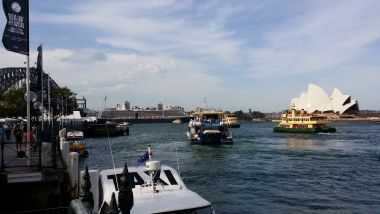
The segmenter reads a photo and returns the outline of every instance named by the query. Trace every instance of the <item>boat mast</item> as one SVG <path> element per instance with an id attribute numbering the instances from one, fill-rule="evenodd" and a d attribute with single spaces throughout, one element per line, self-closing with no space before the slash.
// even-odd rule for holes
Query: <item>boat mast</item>
<path id="1" fill-rule="evenodd" d="M 99 120 L 101 117 L 103 112 L 106 108 L 106 103 L 107 97 L 105 96 L 103 101 L 103 105 L 99 111 L 98 116 Z"/>
<path id="2" fill-rule="evenodd" d="M 205 110 L 207 107 L 207 100 L 205 96 L 204 99 L 203 106 Z"/>

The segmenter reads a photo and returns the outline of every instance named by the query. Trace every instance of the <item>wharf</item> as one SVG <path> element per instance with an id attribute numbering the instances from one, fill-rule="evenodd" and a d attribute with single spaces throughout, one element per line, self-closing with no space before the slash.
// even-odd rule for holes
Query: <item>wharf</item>
<path id="1" fill-rule="evenodd" d="M 52 149 L 50 154 L 42 153 L 44 149 L 39 141 L 36 143 L 35 152 L 31 147 L 30 157 L 19 157 L 16 148 L 15 140 L 12 134 L 10 139 L 7 139 L 2 128 L 0 128 L 1 157 L 0 180 L 0 187 L 1 191 L 0 195 L 3 204 L 0 208 L 0 213 L 6 213 L 23 212 L 34 213 L 47 212 L 47 210 L 55 210 L 57 214 L 67 212 L 68 203 L 69 201 L 66 177 L 66 165 L 61 157 L 59 153 L 59 149 Z M 57 144 L 51 142 L 51 149 Z M 25 151 L 24 144 L 21 149 Z"/>

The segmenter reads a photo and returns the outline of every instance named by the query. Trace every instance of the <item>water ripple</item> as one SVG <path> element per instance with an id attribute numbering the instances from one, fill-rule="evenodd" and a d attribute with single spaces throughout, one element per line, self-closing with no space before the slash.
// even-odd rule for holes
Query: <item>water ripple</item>
<path id="1" fill-rule="evenodd" d="M 222 146 L 210 146 L 190 145 L 185 136 L 186 124 L 175 126 L 171 124 L 138 124 L 131 126 L 130 135 L 110 139 L 116 166 L 123 166 L 124 162 L 135 164 L 136 159 L 143 154 L 149 144 L 153 147 L 154 157 L 177 169 L 176 150 L 178 151 L 181 174 L 187 187 L 195 191 L 211 202 L 218 213 L 379 213 L 380 206 L 380 126 L 369 123 L 336 123 L 337 132 L 332 134 L 321 134 L 313 135 L 272 133 L 272 122 L 262 123 L 244 123 L 240 129 L 233 129 L 234 145 Z M 87 139 L 90 156 L 80 162 L 82 167 L 86 164 L 91 168 L 103 169 L 112 167 L 111 157 L 107 139 Z"/>

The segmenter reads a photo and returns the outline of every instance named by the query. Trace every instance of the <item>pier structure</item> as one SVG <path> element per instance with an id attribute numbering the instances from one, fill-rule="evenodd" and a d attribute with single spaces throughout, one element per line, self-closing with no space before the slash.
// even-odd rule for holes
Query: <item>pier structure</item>
<path id="1" fill-rule="evenodd" d="M 135 123 L 170 123 L 176 119 L 181 119 L 182 122 L 189 122 L 193 117 L 186 115 L 183 111 L 174 109 L 172 110 L 121 110 L 107 109 L 102 111 L 101 117 L 96 118 L 100 121 L 128 122 Z"/>
<path id="2" fill-rule="evenodd" d="M 20 149 L 17 148 L 13 132 L 9 138 L 5 136 L 3 128 L 0 128 L 0 143 L 1 147 L 0 154 L 1 165 L 0 170 L 0 184 L 2 203 L 5 206 L 1 206 L 0 213 L 11 213 L 28 211 L 28 213 L 49 213 L 48 210 L 58 213 L 62 213 L 66 212 L 70 198 L 68 196 L 69 189 L 67 188 L 66 163 L 62 158 L 61 151 L 55 137 L 51 136 L 51 142 L 46 142 L 36 141 L 28 147 L 23 143 Z M 30 156 L 25 155 L 28 148 L 30 149 Z"/>

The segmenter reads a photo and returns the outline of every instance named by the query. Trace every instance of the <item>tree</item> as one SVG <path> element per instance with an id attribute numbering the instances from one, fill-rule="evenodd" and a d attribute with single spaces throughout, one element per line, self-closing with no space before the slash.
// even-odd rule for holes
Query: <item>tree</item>
<path id="1" fill-rule="evenodd" d="M 26 92 L 26 88 L 25 86 L 19 89 L 10 90 L 0 94 L 0 117 L 26 117 L 27 111 L 27 104 L 25 100 L 24 101 L 24 96 Z M 73 109 L 77 107 L 75 96 L 77 94 L 73 92 L 65 86 L 66 87 L 60 88 L 52 88 L 51 92 L 51 96 L 53 112 L 57 115 L 57 114 L 61 113 L 62 102 L 64 102 L 63 108 L 67 106 L 65 113 L 72 113 Z M 31 103 L 31 116 L 37 117 L 41 114 L 39 109 L 33 109 L 33 103 Z M 57 108 L 57 104 L 59 104 L 59 109 Z"/>
<path id="2" fill-rule="evenodd" d="M 77 104 L 75 96 L 78 95 L 75 93 L 65 86 L 66 87 L 53 88 L 51 91 L 52 106 L 54 114 L 55 115 L 57 115 L 63 112 L 67 114 L 72 113 L 73 109 L 77 108 Z"/>
<path id="3" fill-rule="evenodd" d="M 24 99 L 24 95 L 26 90 L 24 86 L 23 88 L 14 90 L 11 90 L 1 94 L 0 99 L 0 117 L 11 117 L 26 116 L 26 108 L 27 104 Z"/>

